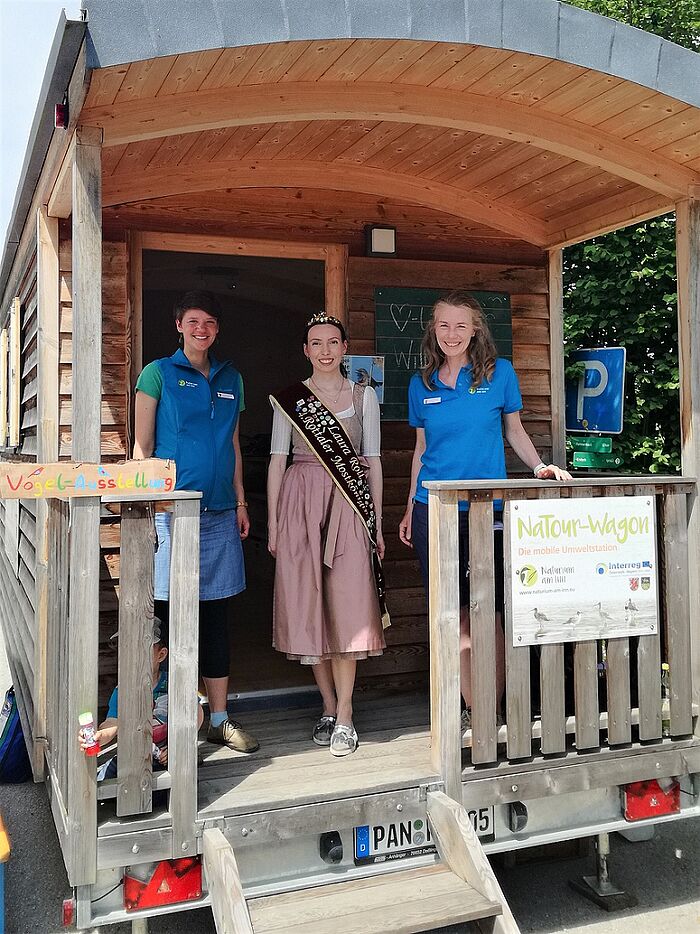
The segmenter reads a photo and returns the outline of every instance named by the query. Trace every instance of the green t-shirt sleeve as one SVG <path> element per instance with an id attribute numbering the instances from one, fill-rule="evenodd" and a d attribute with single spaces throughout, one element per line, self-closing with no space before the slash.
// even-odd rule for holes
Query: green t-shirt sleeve
<path id="1" fill-rule="evenodd" d="M 243 412 L 245 409 L 245 400 L 243 379 L 241 374 L 239 372 L 239 397 L 240 399 L 239 412 Z"/>
<path id="2" fill-rule="evenodd" d="M 162 394 L 163 380 L 162 373 L 157 361 L 153 361 L 146 365 L 137 379 L 136 390 L 142 392 L 158 401 L 160 400 Z"/>

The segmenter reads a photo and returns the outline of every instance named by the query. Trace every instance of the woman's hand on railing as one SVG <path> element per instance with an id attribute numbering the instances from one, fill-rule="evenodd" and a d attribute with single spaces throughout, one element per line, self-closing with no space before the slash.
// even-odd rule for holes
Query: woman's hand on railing
<path id="1" fill-rule="evenodd" d="M 399 537 L 401 542 L 405 545 L 412 548 L 413 546 L 411 539 L 412 529 L 412 519 L 413 503 L 411 502 L 407 508 L 405 513 L 399 525 Z"/>
<path id="2" fill-rule="evenodd" d="M 565 469 L 553 464 L 540 466 L 536 473 L 536 479 L 543 480 L 548 480 L 567 481 L 573 479 L 572 475 Z"/>

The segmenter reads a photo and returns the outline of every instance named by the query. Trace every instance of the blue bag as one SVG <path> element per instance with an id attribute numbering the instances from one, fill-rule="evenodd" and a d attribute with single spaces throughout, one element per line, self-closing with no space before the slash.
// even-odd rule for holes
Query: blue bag
<path id="1" fill-rule="evenodd" d="M 9 783 L 19 783 L 28 780 L 32 773 L 31 766 L 24 739 L 14 688 L 10 687 L 6 692 L 0 715 L 0 782 Z"/>

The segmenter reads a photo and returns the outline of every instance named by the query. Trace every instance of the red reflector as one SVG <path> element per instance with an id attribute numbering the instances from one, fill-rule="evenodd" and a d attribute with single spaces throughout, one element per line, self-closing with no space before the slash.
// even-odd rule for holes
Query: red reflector
<path id="1" fill-rule="evenodd" d="M 627 821 L 635 821 L 668 814 L 678 813 L 680 809 L 680 783 L 674 779 L 663 780 L 663 789 L 657 780 L 650 780 L 632 783 L 623 787 L 624 809 L 624 816 Z"/>
<path id="2" fill-rule="evenodd" d="M 72 898 L 67 898 L 63 900 L 62 907 L 62 924 L 65 928 L 73 925 L 75 918 L 75 900 Z"/>
<path id="3" fill-rule="evenodd" d="M 136 878 L 126 870 L 124 878 L 124 906 L 127 911 L 132 911 L 192 900 L 202 896 L 202 874 L 200 857 L 186 857 L 175 860 L 165 860 L 157 864 L 149 878 L 145 880 Z"/>

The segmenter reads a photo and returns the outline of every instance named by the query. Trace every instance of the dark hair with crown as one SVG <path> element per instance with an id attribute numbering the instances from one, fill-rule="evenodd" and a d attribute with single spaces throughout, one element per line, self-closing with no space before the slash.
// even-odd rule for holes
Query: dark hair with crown
<path id="1" fill-rule="evenodd" d="M 314 326 L 327 324 L 336 327 L 339 331 L 343 342 L 347 341 L 347 337 L 344 325 L 337 317 L 321 312 L 312 316 L 306 324 L 304 334 L 304 344 L 308 344 L 308 336 L 309 332 Z"/>

